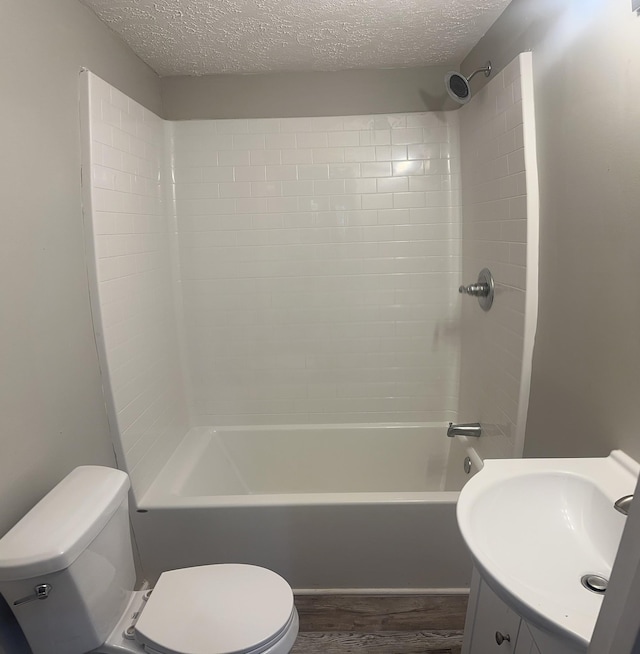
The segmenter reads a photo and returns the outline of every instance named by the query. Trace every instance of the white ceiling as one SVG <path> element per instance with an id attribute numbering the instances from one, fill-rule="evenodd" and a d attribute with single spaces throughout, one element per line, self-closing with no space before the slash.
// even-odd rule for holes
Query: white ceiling
<path id="1" fill-rule="evenodd" d="M 125 0 L 81 0 L 126 41 L 135 52 L 161 76 L 318 70 L 337 70 L 353 68 L 381 68 L 447 64 L 458 65 L 506 7 L 511 0 Z"/>

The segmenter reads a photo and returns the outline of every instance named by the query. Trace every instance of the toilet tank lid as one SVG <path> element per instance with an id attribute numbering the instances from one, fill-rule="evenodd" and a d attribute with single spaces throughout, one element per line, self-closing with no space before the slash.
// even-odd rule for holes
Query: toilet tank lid
<path id="1" fill-rule="evenodd" d="M 126 497 L 130 485 L 128 475 L 120 470 L 98 466 L 81 466 L 72 471 L 25 515 L 0 541 L 0 581 L 12 581 L 37 577 L 65 569 L 70 566 L 102 530 Z"/>

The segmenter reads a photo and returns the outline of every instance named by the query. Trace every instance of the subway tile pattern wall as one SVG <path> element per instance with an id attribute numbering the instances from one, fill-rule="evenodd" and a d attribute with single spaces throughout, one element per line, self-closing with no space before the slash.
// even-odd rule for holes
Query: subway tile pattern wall
<path id="1" fill-rule="evenodd" d="M 86 217 L 90 251 L 95 250 L 95 275 L 92 302 L 104 378 L 108 391 L 106 397 L 111 425 L 119 434 L 114 443 L 138 497 L 143 493 L 188 429 L 187 413 L 179 362 L 169 249 L 169 232 L 163 204 L 161 174 L 164 158 L 164 128 L 162 120 L 92 74 L 83 73 L 89 88 L 90 155 L 89 162 L 92 211 Z"/>
<path id="2" fill-rule="evenodd" d="M 187 357 L 193 391 L 195 422 L 204 425 L 454 420 L 457 414 L 459 365 L 460 185 L 457 113 L 451 112 L 400 115 L 175 122 L 172 126 L 175 149 L 173 168 L 178 225 Z"/>
<path id="3" fill-rule="evenodd" d="M 474 298 L 464 298 L 462 313 L 462 357 L 459 418 L 463 421 L 481 421 L 486 431 L 478 446 L 484 456 L 497 457 L 520 455 L 516 450 L 519 410 L 526 412 L 527 402 L 519 403 L 524 345 L 528 230 L 534 226 L 535 216 L 528 216 L 522 93 L 523 84 L 532 84 L 531 74 L 523 76 L 530 53 L 517 58 L 493 79 L 460 112 L 463 223 L 462 232 L 462 265 L 464 284 L 474 282 L 481 268 L 490 267 L 497 285 L 493 308 L 487 313 L 483 312 Z"/>

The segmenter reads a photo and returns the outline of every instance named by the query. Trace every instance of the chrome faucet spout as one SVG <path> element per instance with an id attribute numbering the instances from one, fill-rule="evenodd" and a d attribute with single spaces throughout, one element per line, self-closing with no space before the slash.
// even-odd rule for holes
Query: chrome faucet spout
<path id="1" fill-rule="evenodd" d="M 632 495 L 625 495 L 617 500 L 614 504 L 614 508 L 625 516 L 628 515 L 629 509 L 634 496 Z"/>
<path id="2" fill-rule="evenodd" d="M 454 424 L 450 422 L 447 431 L 447 436 L 450 437 L 459 436 L 480 437 L 482 433 L 482 428 L 480 423 L 474 423 Z"/>

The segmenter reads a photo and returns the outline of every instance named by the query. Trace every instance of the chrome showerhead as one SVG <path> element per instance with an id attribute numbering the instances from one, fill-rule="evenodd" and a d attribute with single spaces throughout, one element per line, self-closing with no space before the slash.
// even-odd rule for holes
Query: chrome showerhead
<path id="1" fill-rule="evenodd" d="M 467 78 L 457 72 L 453 71 L 446 73 L 445 78 L 445 83 L 448 94 L 454 100 L 460 104 L 467 104 L 471 98 L 471 93 L 470 82 L 477 73 L 483 72 L 486 78 L 490 76 L 492 69 L 492 65 L 489 60 L 485 67 L 476 70 Z"/>

